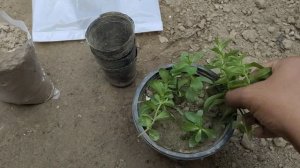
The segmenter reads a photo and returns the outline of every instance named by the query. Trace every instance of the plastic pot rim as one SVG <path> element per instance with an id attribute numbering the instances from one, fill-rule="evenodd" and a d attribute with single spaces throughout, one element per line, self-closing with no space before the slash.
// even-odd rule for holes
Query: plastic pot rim
<path id="1" fill-rule="evenodd" d="M 118 12 L 112 11 L 114 12 L 108 12 L 104 13 L 101 15 L 91 23 L 90 24 L 87 29 L 85 35 L 86 40 L 88 45 L 94 49 L 102 52 L 105 53 L 115 52 L 123 48 L 127 48 L 126 47 L 132 40 L 135 36 L 134 29 L 135 31 L 134 21 L 127 15 L 123 13 L 119 12 Z M 132 27 L 132 33 L 124 44 L 119 46 L 112 50 L 106 50 L 102 48 L 98 48 L 94 46 L 94 45 L 90 43 L 88 39 L 89 35 L 90 32 L 93 27 L 102 22 L 101 21 L 102 19 L 107 17 L 111 17 L 111 16 L 115 17 L 119 17 L 129 21 Z"/>
<path id="2" fill-rule="evenodd" d="M 145 133 L 141 135 L 142 139 L 150 146 L 155 150 L 160 153 L 172 159 L 179 160 L 192 160 L 203 159 L 214 154 L 218 151 L 229 141 L 233 134 L 234 130 L 232 127 L 232 123 L 227 125 L 222 135 L 212 146 L 207 149 L 206 150 L 192 153 L 183 153 L 170 150 L 163 147 L 159 145 L 155 142 Z M 159 69 L 158 69 L 154 71 L 153 71 L 146 76 L 140 84 L 136 90 L 133 101 L 132 108 L 132 115 L 135 126 L 139 134 L 143 132 L 144 130 L 142 126 L 138 123 L 139 114 L 138 109 L 138 105 L 140 96 L 147 85 L 147 83 L 153 79 L 158 75 Z M 198 74 L 203 75 L 214 80 L 218 79 L 218 75 L 213 72 L 199 65 L 195 65 L 198 69 Z M 174 65 L 173 64 L 169 64 L 162 67 L 160 68 L 170 68 Z"/>

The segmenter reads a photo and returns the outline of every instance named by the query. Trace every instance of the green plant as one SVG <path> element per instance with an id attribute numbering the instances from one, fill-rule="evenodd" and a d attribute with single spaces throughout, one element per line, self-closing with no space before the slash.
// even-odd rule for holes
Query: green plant
<path id="1" fill-rule="evenodd" d="M 211 50 L 215 53 L 215 57 L 207 63 L 206 67 L 214 71 L 216 71 L 219 76 L 218 80 L 214 82 L 213 87 L 217 87 L 220 92 L 207 98 L 204 104 L 204 113 L 215 107 L 224 104 L 225 100 L 225 95 L 227 91 L 241 87 L 247 86 L 254 83 L 264 80 L 270 76 L 272 72 L 271 68 L 263 66 L 255 62 L 247 63 L 244 61 L 245 55 L 237 50 L 227 50 L 228 45 L 230 41 L 223 41 L 216 38 L 214 48 Z M 251 134 L 251 129 L 244 124 L 243 120 L 241 120 L 236 123 L 236 127 L 243 132 Z M 236 113 L 236 109 L 226 106 L 224 108 L 227 113 L 224 114 L 224 116 L 233 115 Z"/>
<path id="2" fill-rule="evenodd" d="M 185 119 L 184 124 L 183 122 L 182 128 L 184 131 L 192 133 L 189 139 L 189 147 L 194 147 L 198 144 L 204 140 L 208 138 L 211 139 L 215 138 L 216 136 L 214 132 L 214 130 L 207 128 L 204 127 L 203 116 L 203 112 L 204 111 L 200 110 L 196 113 L 192 112 L 188 112 L 184 113 Z"/>
<path id="3" fill-rule="evenodd" d="M 157 141 L 160 137 L 159 132 L 153 128 L 154 124 L 159 121 L 170 118 L 172 116 L 169 109 L 176 109 L 179 111 L 175 106 L 174 100 L 180 101 L 180 99 L 186 100 L 189 102 L 193 103 L 204 97 L 203 91 L 204 83 L 212 84 L 213 82 L 209 79 L 205 77 L 197 75 L 197 68 L 191 64 L 196 62 L 202 58 L 202 54 L 200 53 L 190 54 L 186 53 L 182 53 L 178 63 L 174 64 L 171 70 L 163 69 L 159 69 L 159 74 L 160 78 L 150 82 L 149 87 L 153 94 L 149 99 L 141 103 L 140 108 L 140 116 L 139 121 L 142 126 L 146 128 L 143 133 L 148 133 L 148 134 L 152 140 Z"/>
<path id="4" fill-rule="evenodd" d="M 139 108 L 139 122 L 145 129 L 142 134 L 147 133 L 152 140 L 156 141 L 160 139 L 160 134 L 155 128 L 156 123 L 167 119 L 174 118 L 174 111 L 180 112 L 183 121 L 176 124 L 181 124 L 181 129 L 187 133 L 190 147 L 195 147 L 200 143 L 207 139 L 212 139 L 216 138 L 215 131 L 211 128 L 206 127 L 204 121 L 204 114 L 214 110 L 220 111 L 224 112 L 221 119 L 225 122 L 231 122 L 236 113 L 236 109 L 234 109 L 225 105 L 225 96 L 226 92 L 232 89 L 245 86 L 265 79 L 271 75 L 271 68 L 266 68 L 256 63 L 244 63 L 244 54 L 237 50 L 226 50 L 230 41 L 222 41 L 216 38 L 215 47 L 211 50 L 215 53 L 215 57 L 207 63 L 206 67 L 214 71 L 219 75 L 219 79 L 213 81 L 203 76 L 199 76 L 197 72 L 197 67 L 193 65 L 203 57 L 203 54 L 199 53 L 192 54 L 182 53 L 178 62 L 173 65 L 171 69 L 159 69 L 159 78 L 150 81 L 148 89 L 151 94 L 147 94 L 144 101 L 141 102 Z M 177 106 L 182 102 L 188 102 L 194 104 L 201 102 L 204 101 L 204 105 L 199 105 L 197 110 L 193 111 L 184 111 Z M 249 129 L 240 121 L 237 127 L 249 132 Z M 208 93 L 212 90 L 215 92 Z"/>

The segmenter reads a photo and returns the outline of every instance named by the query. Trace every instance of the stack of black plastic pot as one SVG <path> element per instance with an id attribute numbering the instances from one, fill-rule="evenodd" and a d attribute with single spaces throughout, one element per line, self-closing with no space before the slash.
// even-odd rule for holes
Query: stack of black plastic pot
<path id="1" fill-rule="evenodd" d="M 134 23 L 132 19 L 128 16 L 124 14 L 117 12 L 109 12 L 101 15 L 101 16 L 91 23 L 86 32 L 86 39 L 94 56 L 95 56 L 97 61 L 101 66 L 105 73 L 106 79 L 114 86 L 121 87 L 125 87 L 131 84 L 134 80 L 136 76 L 136 65 L 137 49 L 135 45 Z"/>

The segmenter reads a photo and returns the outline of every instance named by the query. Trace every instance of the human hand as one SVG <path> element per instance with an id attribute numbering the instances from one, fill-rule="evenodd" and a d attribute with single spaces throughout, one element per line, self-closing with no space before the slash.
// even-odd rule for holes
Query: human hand
<path id="1" fill-rule="evenodd" d="M 259 122 L 261 127 L 255 131 L 257 135 L 261 137 L 272 136 L 281 136 L 289 140 L 300 152 L 300 57 L 292 57 L 272 62 L 271 65 L 273 74 L 266 80 L 241 88 L 230 91 L 227 93 L 226 98 L 227 103 L 231 106 L 248 109 Z"/>

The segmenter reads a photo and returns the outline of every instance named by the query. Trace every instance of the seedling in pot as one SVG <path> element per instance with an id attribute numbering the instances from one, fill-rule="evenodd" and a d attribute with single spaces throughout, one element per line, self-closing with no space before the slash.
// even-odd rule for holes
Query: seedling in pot
<path id="1" fill-rule="evenodd" d="M 272 72 L 271 68 L 263 66 L 255 62 L 249 63 L 245 63 L 244 59 L 246 55 L 237 50 L 227 49 L 230 41 L 223 41 L 216 38 L 214 48 L 211 50 L 215 53 L 215 57 L 207 63 L 206 67 L 211 70 L 216 71 L 219 76 L 218 80 L 214 82 L 213 86 L 219 89 L 219 93 L 213 95 L 206 100 L 204 106 L 204 111 L 207 112 L 212 108 L 224 104 L 225 100 L 225 95 L 227 91 L 241 87 L 244 87 L 249 85 L 266 79 L 270 76 Z M 243 119 L 235 123 L 235 126 L 240 130 L 248 134 L 251 134 L 251 128 L 245 125 Z M 225 106 L 225 118 L 229 115 L 236 115 L 236 109 L 232 109 L 231 107 Z"/>
<path id="2" fill-rule="evenodd" d="M 144 97 L 142 101 L 139 105 L 139 124 L 144 127 L 144 131 L 139 135 L 148 134 L 153 141 L 159 141 L 162 136 L 157 128 L 164 123 L 172 121 L 176 125 L 178 125 L 188 141 L 188 146 L 192 148 L 196 147 L 205 142 L 217 139 L 220 134 L 220 126 L 216 127 L 216 123 L 225 125 L 233 121 L 237 114 L 236 109 L 226 106 L 224 97 L 227 91 L 254 83 L 266 79 L 271 73 L 271 69 L 262 66 L 256 63 L 244 63 L 244 54 L 237 50 L 226 49 L 230 41 L 222 41 L 217 39 L 215 42 L 215 47 L 211 50 L 215 53 L 215 57 L 208 62 L 206 67 L 216 72 L 220 79 L 214 81 L 204 76 L 198 75 L 197 67 L 193 65 L 203 58 L 203 54 L 199 53 L 192 54 L 186 53 L 182 53 L 178 62 L 173 65 L 171 69 L 165 69 L 163 68 L 159 70 L 159 77 L 148 82 L 147 92 L 144 93 Z M 239 123 L 239 128 L 243 128 L 244 125 Z M 250 131 L 247 126 L 245 130 L 249 133 Z M 174 130 L 165 130 L 169 132 Z"/>
<path id="3" fill-rule="evenodd" d="M 203 118 L 203 112 L 204 111 L 200 110 L 196 113 L 192 112 L 186 112 L 184 115 L 186 120 L 184 122 L 182 126 L 182 129 L 187 132 L 190 132 L 191 134 L 190 138 L 189 139 L 189 147 L 193 147 L 197 146 L 197 144 L 208 138 L 211 139 L 216 138 L 216 136 L 213 130 L 208 128 L 206 128 L 204 127 Z"/>

